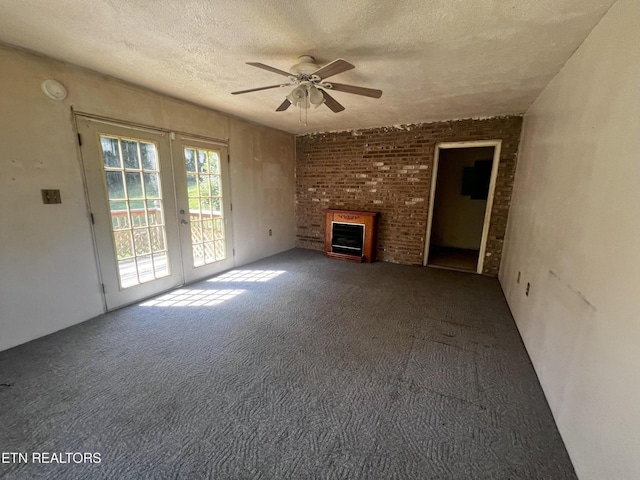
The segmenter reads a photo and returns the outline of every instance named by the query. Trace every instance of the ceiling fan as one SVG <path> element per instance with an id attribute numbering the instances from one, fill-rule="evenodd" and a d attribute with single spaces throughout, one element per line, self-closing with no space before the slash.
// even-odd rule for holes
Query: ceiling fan
<path id="1" fill-rule="evenodd" d="M 282 87 L 296 86 L 275 111 L 286 111 L 292 104 L 306 110 L 312 105 L 316 107 L 324 104 L 335 113 L 342 112 L 345 108 L 326 91 L 331 90 L 360 95 L 375 98 L 380 98 L 382 94 L 380 90 L 325 81 L 328 78 L 356 67 L 343 59 L 338 59 L 322 67 L 316 64 L 314 57 L 307 55 L 299 56 L 299 62 L 291 67 L 289 73 L 261 63 L 251 62 L 246 64 L 288 77 L 288 83 L 274 85 L 233 92 L 234 95 Z"/>

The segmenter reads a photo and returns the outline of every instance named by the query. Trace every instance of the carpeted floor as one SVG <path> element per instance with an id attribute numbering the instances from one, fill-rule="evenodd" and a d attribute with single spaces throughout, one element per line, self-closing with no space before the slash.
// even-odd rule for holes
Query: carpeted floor
<path id="1" fill-rule="evenodd" d="M 0 452 L 28 452 L 29 463 L 0 464 L 0 476 L 8 478 L 237 479 L 575 479 L 575 474 L 496 279 L 458 272 L 383 263 L 357 264 L 328 259 L 318 252 L 295 249 L 136 306 L 116 311 L 0 354 L 0 385 L 0 411 Z M 99 452 L 101 463 L 32 464 L 32 452 Z"/>

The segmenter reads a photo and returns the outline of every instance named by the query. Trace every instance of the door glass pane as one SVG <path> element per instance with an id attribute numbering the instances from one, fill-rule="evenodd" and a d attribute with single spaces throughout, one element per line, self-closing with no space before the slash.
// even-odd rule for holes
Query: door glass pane
<path id="1" fill-rule="evenodd" d="M 196 267 L 204 265 L 204 251 L 202 242 L 197 244 L 193 244 L 194 267 Z"/>
<path id="2" fill-rule="evenodd" d="M 100 142 L 111 217 L 111 223 L 117 260 L 120 285 L 122 289 L 170 275 L 163 207 L 163 200 L 157 148 L 155 144 L 134 139 L 100 135 Z"/>
<path id="3" fill-rule="evenodd" d="M 116 247 L 118 261 L 123 260 L 131 258 L 135 256 L 133 246 L 133 241 L 130 229 L 125 229 L 121 231 L 114 231 L 114 236 Z"/>
<path id="4" fill-rule="evenodd" d="M 144 180 L 144 184 L 145 194 L 146 198 L 159 198 L 159 175 L 156 173 L 143 173 Z"/>
<path id="5" fill-rule="evenodd" d="M 214 238 L 217 240 L 223 240 L 224 238 L 223 222 L 222 219 L 215 219 L 214 222 Z"/>
<path id="6" fill-rule="evenodd" d="M 162 227 L 154 227 L 150 229 L 150 233 L 151 251 L 155 253 L 162 252 L 166 250 L 165 244 L 165 240 Z"/>
<path id="7" fill-rule="evenodd" d="M 211 194 L 209 184 L 210 186 L 210 179 L 209 175 L 200 175 L 198 179 L 199 187 L 199 192 L 201 197 L 207 197 Z"/>
<path id="8" fill-rule="evenodd" d="M 220 260 L 226 258 L 224 241 L 216 241 L 215 244 L 215 255 L 217 260 Z"/>
<path id="9" fill-rule="evenodd" d="M 128 198 L 133 199 L 139 199 L 144 197 L 142 187 L 141 175 L 137 172 L 126 172 L 125 175 L 127 194 Z"/>
<path id="10" fill-rule="evenodd" d="M 105 167 L 120 168 L 121 166 L 121 159 L 119 151 L 119 143 L 117 138 L 103 137 L 99 140 L 101 140 L 101 147 L 103 154 L 103 162 Z"/>
<path id="11" fill-rule="evenodd" d="M 200 199 L 200 203 L 201 213 L 203 216 L 203 218 L 211 218 L 211 199 L 208 197 L 201 197 Z"/>
<path id="12" fill-rule="evenodd" d="M 184 153 L 185 155 L 185 160 L 186 168 L 187 172 L 196 172 L 195 161 L 195 150 L 191 149 L 185 149 Z"/>
<path id="13" fill-rule="evenodd" d="M 213 240 L 213 231 L 212 220 L 210 219 L 206 219 L 202 221 L 203 235 L 203 240 L 205 241 L 209 241 Z"/>
<path id="14" fill-rule="evenodd" d="M 214 198 L 220 195 L 220 177 L 216 175 L 212 175 L 210 178 L 210 182 L 211 194 Z"/>
<path id="15" fill-rule="evenodd" d="M 207 156 L 205 152 L 201 150 L 197 150 L 197 156 L 198 172 L 207 172 L 209 171 L 208 164 L 208 160 Z"/>
<path id="16" fill-rule="evenodd" d="M 137 267 L 138 271 L 138 276 L 140 283 L 148 282 L 155 279 L 154 270 L 153 259 L 151 255 L 147 255 L 143 256 L 140 256 L 136 258 Z"/>
<path id="17" fill-rule="evenodd" d="M 124 199 L 125 197 L 125 190 L 123 177 L 122 172 L 118 171 L 105 171 L 108 194 L 109 200 Z"/>
<path id="18" fill-rule="evenodd" d="M 208 263 L 212 263 L 215 261 L 215 257 L 214 248 L 213 242 L 206 242 L 208 243 L 204 243 L 205 259 L 205 263 L 210 264 Z"/>
<path id="19" fill-rule="evenodd" d="M 121 145 L 125 168 L 139 170 L 140 166 L 138 154 L 138 142 L 129 140 L 122 140 Z"/>
<path id="20" fill-rule="evenodd" d="M 218 174 L 218 176 L 221 172 L 220 171 L 220 167 L 219 156 L 217 152 L 209 151 L 208 153 L 208 157 L 210 169 L 209 173 Z"/>
<path id="21" fill-rule="evenodd" d="M 198 244 L 202 243 L 202 222 L 198 221 L 193 221 L 191 222 L 192 244 Z"/>
<path id="22" fill-rule="evenodd" d="M 167 252 L 160 252 L 153 255 L 153 262 L 155 273 L 156 278 L 169 275 L 168 260 Z"/>
<path id="23" fill-rule="evenodd" d="M 148 143 L 140 142 L 140 149 L 142 164 L 143 169 L 148 170 L 158 170 L 158 166 L 155 145 Z"/>
<path id="24" fill-rule="evenodd" d="M 130 224 L 131 226 L 129 212 L 127 206 L 127 202 L 123 201 L 109 201 L 110 206 L 112 225 L 113 232 L 114 231 L 130 228 Z"/>
<path id="25" fill-rule="evenodd" d="M 131 224 L 135 227 L 142 227 L 147 226 L 147 219 L 146 212 L 143 205 L 143 202 L 139 201 L 129 201 L 130 208 L 130 212 Z"/>
<path id="26" fill-rule="evenodd" d="M 135 248 L 135 252 L 137 256 L 146 255 L 151 253 L 149 230 L 145 229 L 134 229 L 133 233 Z"/>
<path id="27" fill-rule="evenodd" d="M 161 201 L 159 200 L 146 201 L 146 203 L 148 220 L 150 225 L 162 225 L 164 224 L 161 206 Z"/>
<path id="28" fill-rule="evenodd" d="M 187 172 L 187 186 L 190 215 L 190 220 L 192 247 L 194 267 L 196 267 L 226 259 L 224 228 L 223 194 L 221 186 L 221 174 L 220 155 L 218 151 L 193 148 L 184 148 L 184 159 Z"/>

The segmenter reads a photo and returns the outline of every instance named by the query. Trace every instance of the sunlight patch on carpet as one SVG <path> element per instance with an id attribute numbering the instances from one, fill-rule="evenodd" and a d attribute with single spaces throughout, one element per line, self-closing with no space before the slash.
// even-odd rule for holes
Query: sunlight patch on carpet
<path id="1" fill-rule="evenodd" d="M 207 280 L 209 282 L 266 282 L 286 272 L 281 270 L 233 270 Z"/>
<path id="2" fill-rule="evenodd" d="M 245 292 L 247 290 L 237 289 L 228 289 L 208 290 L 192 289 L 182 288 L 144 302 L 139 305 L 142 306 L 169 307 L 198 306 L 212 306 L 217 305 L 236 296 Z"/>

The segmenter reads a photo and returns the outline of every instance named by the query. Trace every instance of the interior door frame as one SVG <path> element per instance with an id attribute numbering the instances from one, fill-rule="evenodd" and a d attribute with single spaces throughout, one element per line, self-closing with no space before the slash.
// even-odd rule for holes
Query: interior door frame
<path id="1" fill-rule="evenodd" d="M 490 223 L 500 157 L 502 140 L 482 140 L 480 141 L 444 142 L 436 144 L 435 149 L 431 183 L 428 215 L 423 260 L 423 267 L 428 265 L 429 250 L 431 239 L 434 205 L 436 190 L 440 150 L 445 149 L 455 149 L 485 147 L 494 147 L 494 152 L 488 197 L 484 217 L 484 221 L 476 273 L 482 274 Z"/>

